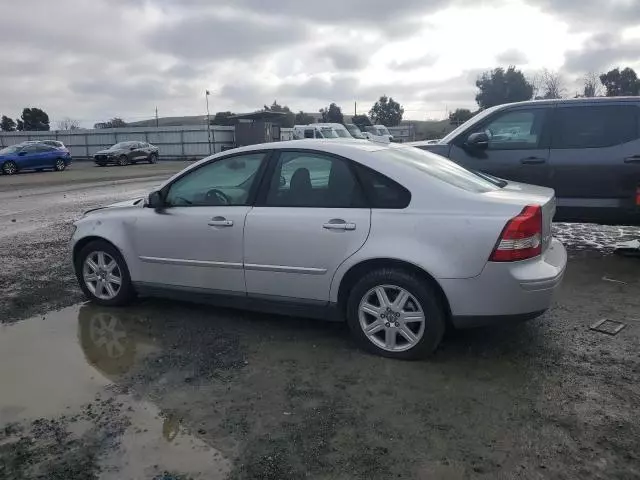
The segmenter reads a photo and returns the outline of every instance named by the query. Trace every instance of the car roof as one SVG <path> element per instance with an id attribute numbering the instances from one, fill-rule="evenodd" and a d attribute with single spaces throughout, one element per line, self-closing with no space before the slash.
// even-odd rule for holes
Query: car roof
<path id="1" fill-rule="evenodd" d="M 591 97 L 571 98 L 549 99 L 544 99 L 532 100 L 503 104 L 496 107 L 496 111 L 506 107 L 515 106 L 538 105 L 569 104 L 592 103 L 640 103 L 640 96 L 621 96 L 619 97 Z"/>

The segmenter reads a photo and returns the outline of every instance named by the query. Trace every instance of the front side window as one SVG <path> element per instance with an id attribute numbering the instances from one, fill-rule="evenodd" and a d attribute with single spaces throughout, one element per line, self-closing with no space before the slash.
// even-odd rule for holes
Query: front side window
<path id="1" fill-rule="evenodd" d="M 256 180 L 258 170 L 264 159 L 266 154 L 262 153 L 241 155 L 221 159 L 198 168 L 188 173 L 173 183 L 168 190 L 165 201 L 168 206 L 235 206 L 246 205 L 248 200 L 250 191 Z"/>
<path id="2" fill-rule="evenodd" d="M 556 112 L 556 126 L 553 130 L 552 137 L 552 148 L 560 149 L 581 148 L 602 148 L 622 144 L 638 138 L 638 107 L 631 105 L 608 105 L 606 106 L 589 106 L 557 107 Z"/>
<path id="3" fill-rule="evenodd" d="M 266 206 L 289 207 L 345 208 L 362 207 L 365 203 L 362 191 L 352 171 L 346 161 L 320 153 L 306 152 L 283 152 L 278 161 L 270 185 L 266 201 Z"/>
<path id="4" fill-rule="evenodd" d="M 488 150 L 535 149 L 540 148 L 544 123 L 546 115 L 546 109 L 540 108 L 536 109 L 509 111 L 499 114 L 478 130 L 475 131 L 484 131 L 489 138 Z"/>

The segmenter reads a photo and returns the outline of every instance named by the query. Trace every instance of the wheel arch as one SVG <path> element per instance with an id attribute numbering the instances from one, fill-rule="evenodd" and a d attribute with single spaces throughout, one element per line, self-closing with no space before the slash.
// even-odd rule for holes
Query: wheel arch
<path id="1" fill-rule="evenodd" d="M 72 255 L 72 259 L 74 268 L 76 268 L 79 253 L 80 253 L 85 246 L 94 241 L 101 241 L 105 242 L 109 244 L 119 252 L 122 257 L 126 259 L 121 249 L 111 241 L 104 237 L 96 235 L 89 235 L 78 240 L 75 244 L 73 248 Z"/>
<path id="2" fill-rule="evenodd" d="M 346 316 L 346 307 L 349 295 L 352 289 L 361 277 L 372 271 L 387 268 L 393 268 L 410 272 L 424 281 L 431 286 L 436 293 L 444 311 L 447 324 L 451 326 L 451 310 L 448 299 L 443 289 L 434 277 L 422 268 L 416 265 L 406 261 L 390 258 L 372 258 L 360 262 L 350 267 L 348 271 L 341 278 L 338 290 L 337 304 L 339 311 L 342 316 Z"/>

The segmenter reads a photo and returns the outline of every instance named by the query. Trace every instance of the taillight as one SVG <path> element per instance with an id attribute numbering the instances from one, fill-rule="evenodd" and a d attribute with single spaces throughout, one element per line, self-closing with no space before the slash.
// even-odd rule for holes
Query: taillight
<path id="1" fill-rule="evenodd" d="M 523 260 L 531 258 L 540 255 L 542 251 L 542 210 L 540 206 L 536 205 L 530 205 L 525 207 L 520 214 L 508 222 L 504 228 L 491 256 L 489 260 L 495 262 L 507 262 Z"/>

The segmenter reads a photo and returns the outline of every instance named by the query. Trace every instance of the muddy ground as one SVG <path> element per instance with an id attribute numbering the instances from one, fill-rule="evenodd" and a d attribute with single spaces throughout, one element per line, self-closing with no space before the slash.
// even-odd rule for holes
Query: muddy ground
<path id="1" fill-rule="evenodd" d="M 73 219 L 89 208 L 139 195 L 185 164 L 164 164 L 103 169 L 77 164 L 64 174 L 42 173 L 0 178 L 0 388 L 0 479 L 301 479 L 351 479 L 638 478 L 640 474 L 640 358 L 640 261 L 611 254 L 614 242 L 640 236 L 638 229 L 558 224 L 555 229 L 571 251 L 566 279 L 552 309 L 540 319 L 523 324 L 448 334 L 435 357 L 423 362 L 398 362 L 371 356 L 356 349 L 343 325 L 147 299 L 127 309 L 102 309 L 83 304 L 70 267 L 66 247 Z M 627 324 L 616 336 L 593 332 L 588 327 L 602 317 Z"/>

